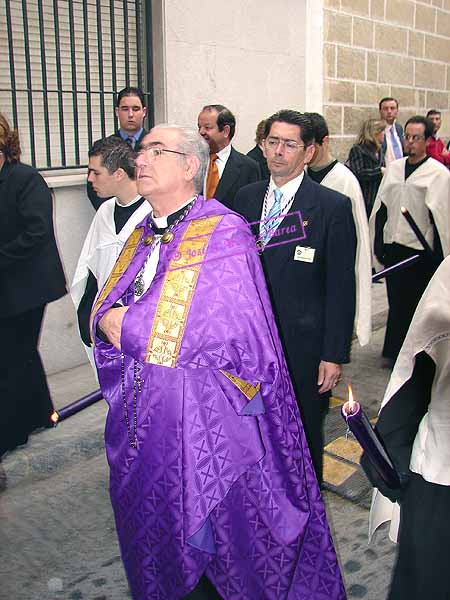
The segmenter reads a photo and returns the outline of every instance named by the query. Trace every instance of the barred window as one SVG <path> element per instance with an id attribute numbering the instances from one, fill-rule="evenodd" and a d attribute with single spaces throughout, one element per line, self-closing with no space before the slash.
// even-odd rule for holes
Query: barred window
<path id="1" fill-rule="evenodd" d="M 19 131 L 23 155 L 22 160 L 42 169 L 53 169 L 86 166 L 88 149 L 96 139 L 112 133 L 116 127 L 114 108 L 118 91 L 129 84 L 143 89 L 148 105 L 150 101 L 151 76 L 150 35 L 151 26 L 150 15 L 145 12 L 145 0 L 4 0 L 0 5 L 0 47 L 2 56 L 9 56 L 9 60 L 0 71 L 0 108 Z M 148 113 L 154 113 L 150 104 Z"/>

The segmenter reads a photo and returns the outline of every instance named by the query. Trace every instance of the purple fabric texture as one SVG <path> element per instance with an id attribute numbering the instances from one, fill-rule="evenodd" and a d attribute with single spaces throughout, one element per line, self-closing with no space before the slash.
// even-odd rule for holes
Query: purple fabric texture
<path id="1" fill-rule="evenodd" d="M 204 572 L 225 600 L 340 600 L 346 597 L 321 497 L 312 465 L 296 402 L 278 336 L 258 255 L 251 242 L 252 234 L 242 218 L 215 201 L 199 198 L 187 218 L 174 229 L 175 239 L 171 244 L 162 244 L 156 275 L 150 288 L 135 304 L 132 300 L 123 322 L 121 341 L 124 354 L 128 412 L 132 421 L 133 387 L 133 360 L 138 361 L 143 385 L 137 396 L 137 449 L 129 447 L 121 390 L 121 352 L 96 338 L 95 355 L 102 392 L 109 405 L 105 434 L 107 456 L 110 467 L 110 491 L 124 565 L 134 600 L 177 600 L 192 590 Z M 171 368 L 145 362 L 158 301 L 171 258 L 191 220 L 221 216 L 208 244 L 199 273 L 175 367 Z M 114 302 L 125 296 L 145 260 L 149 248 L 142 243 L 149 226 L 143 222 L 143 235 L 131 263 L 96 313 L 93 327 Z M 220 370 L 260 387 L 256 394 L 249 400 Z M 247 252 L 231 255 L 227 251 L 234 236 L 248 237 Z"/>

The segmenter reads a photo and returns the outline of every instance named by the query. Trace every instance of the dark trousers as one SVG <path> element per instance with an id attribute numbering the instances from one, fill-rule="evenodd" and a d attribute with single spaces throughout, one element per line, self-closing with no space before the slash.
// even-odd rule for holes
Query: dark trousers
<path id="1" fill-rule="evenodd" d="M 382 353 L 384 357 L 396 360 L 404 340 L 418 303 L 436 268 L 424 253 L 398 244 L 386 244 L 385 249 L 385 267 L 391 266 L 415 254 L 422 254 L 422 258 L 414 264 L 387 276 L 386 280 L 389 308 L 384 345 Z"/>
<path id="2" fill-rule="evenodd" d="M 0 456 L 5 452 L 27 442 L 29 434 L 36 428 L 50 425 L 49 419 L 53 409 L 45 374 L 38 350 L 38 346 L 45 305 L 20 314 L 6 318 L 0 318 L 0 334 L 1 338 L 0 355 Z"/>

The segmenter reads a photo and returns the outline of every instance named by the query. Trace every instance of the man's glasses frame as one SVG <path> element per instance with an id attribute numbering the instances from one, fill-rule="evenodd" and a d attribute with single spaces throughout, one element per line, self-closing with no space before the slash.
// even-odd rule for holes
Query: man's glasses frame
<path id="1" fill-rule="evenodd" d="M 141 146 L 138 152 L 138 155 L 142 155 L 145 154 L 149 155 L 154 159 L 155 159 L 163 155 L 163 153 L 170 153 L 185 156 L 187 156 L 187 154 L 183 152 L 154 146 Z"/>
<path id="2" fill-rule="evenodd" d="M 409 141 L 413 142 L 417 142 L 426 138 L 425 137 L 424 135 L 413 134 L 415 135 L 408 134 L 405 134 L 404 137 L 405 140 L 409 142 Z"/>
<path id="3" fill-rule="evenodd" d="M 288 140 L 272 136 L 270 136 L 265 139 L 266 144 L 269 149 L 274 150 L 281 144 L 284 150 L 289 153 L 295 153 L 298 149 L 307 147 L 303 144 L 300 144 L 293 140 Z"/>

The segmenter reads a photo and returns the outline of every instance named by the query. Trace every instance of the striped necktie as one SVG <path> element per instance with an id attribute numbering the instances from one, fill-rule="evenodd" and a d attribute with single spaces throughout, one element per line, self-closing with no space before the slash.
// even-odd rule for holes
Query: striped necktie
<path id="1" fill-rule="evenodd" d="M 131 147 L 134 151 L 136 141 L 134 137 L 133 136 L 129 136 L 126 141 Z"/>
<path id="2" fill-rule="evenodd" d="M 260 239 L 265 246 L 271 238 L 279 225 L 283 219 L 283 217 L 280 218 L 281 208 L 281 202 L 283 195 L 280 189 L 275 188 L 273 193 L 274 195 L 274 201 L 270 210 L 265 220 L 261 223 L 260 230 Z"/>
<path id="3" fill-rule="evenodd" d="M 390 129 L 390 134 L 392 147 L 394 155 L 396 159 L 399 159 L 403 157 L 403 152 L 400 146 L 394 131 L 394 125 L 392 125 Z"/>

